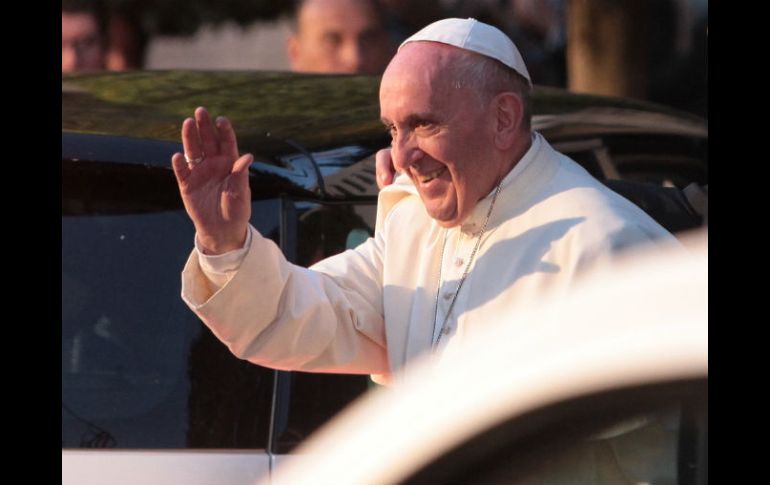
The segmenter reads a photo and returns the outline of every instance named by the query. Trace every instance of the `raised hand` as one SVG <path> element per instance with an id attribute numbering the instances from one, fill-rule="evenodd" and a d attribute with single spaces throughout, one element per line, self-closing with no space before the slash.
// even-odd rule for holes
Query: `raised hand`
<path id="1" fill-rule="evenodd" d="M 172 157 L 172 163 L 186 211 L 195 225 L 198 243 L 206 254 L 220 254 L 242 247 L 246 238 L 251 209 L 251 198 L 248 177 L 248 167 L 254 158 L 249 154 L 239 157 L 235 133 L 229 121 L 223 117 L 217 117 L 215 126 L 205 108 L 200 107 L 195 110 L 194 117 L 185 119 L 182 126 L 182 140 L 185 154 L 175 153 Z"/>

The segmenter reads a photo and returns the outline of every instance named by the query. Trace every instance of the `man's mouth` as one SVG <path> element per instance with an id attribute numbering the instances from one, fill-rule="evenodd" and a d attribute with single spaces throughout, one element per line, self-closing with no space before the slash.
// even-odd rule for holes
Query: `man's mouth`
<path id="1" fill-rule="evenodd" d="M 447 167 L 442 167 L 433 171 L 423 174 L 418 174 L 417 177 L 418 181 L 422 184 L 425 184 L 438 177 L 443 174 Z"/>

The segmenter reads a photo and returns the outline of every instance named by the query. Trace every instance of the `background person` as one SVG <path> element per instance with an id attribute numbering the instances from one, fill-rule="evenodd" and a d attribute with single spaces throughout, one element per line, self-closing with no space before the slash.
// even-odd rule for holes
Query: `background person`
<path id="1" fill-rule="evenodd" d="M 93 70 L 100 70 L 105 68 L 107 16 L 104 6 L 101 2 L 84 0 L 63 0 L 62 5 L 62 73 L 69 72 Z"/>
<path id="2" fill-rule="evenodd" d="M 287 42 L 288 55 L 292 70 L 304 72 L 381 74 L 392 54 L 393 49 L 384 27 L 382 13 L 376 0 L 299 0 L 297 4 L 292 23 L 292 32 Z"/>
<path id="3" fill-rule="evenodd" d="M 148 37 L 142 27 L 141 19 L 142 9 L 125 6 L 108 9 L 105 3 L 98 0 L 64 0 L 62 4 L 62 72 L 92 71 L 99 70 L 120 71 L 142 69 Z"/>

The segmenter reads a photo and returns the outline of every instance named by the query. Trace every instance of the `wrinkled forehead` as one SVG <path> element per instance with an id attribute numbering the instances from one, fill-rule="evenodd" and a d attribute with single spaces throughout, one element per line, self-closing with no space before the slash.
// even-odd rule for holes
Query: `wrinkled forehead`
<path id="1" fill-rule="evenodd" d="M 457 68 L 459 56 L 463 50 L 435 42 L 421 42 L 409 43 L 401 49 L 392 60 L 382 77 L 379 94 L 381 113 L 385 118 L 397 117 L 396 113 L 413 111 L 424 112 L 452 111 L 463 104 L 474 88 L 460 81 Z"/>

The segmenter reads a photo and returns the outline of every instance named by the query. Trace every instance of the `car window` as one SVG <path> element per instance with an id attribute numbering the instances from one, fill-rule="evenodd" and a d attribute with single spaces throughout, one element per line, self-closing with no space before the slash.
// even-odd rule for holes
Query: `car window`
<path id="1" fill-rule="evenodd" d="M 703 185 L 708 184 L 708 139 L 659 135 L 633 136 L 623 136 L 617 135 L 603 137 L 613 165 L 621 175 L 623 180 L 635 181 L 658 184 L 663 186 L 683 188 L 692 183 Z"/>
<path id="2" fill-rule="evenodd" d="M 276 418 L 274 438 L 271 449 L 274 453 L 282 454 L 289 453 L 321 426 L 369 389 L 371 381 L 367 375 L 351 375 L 298 372 L 280 372 L 279 379 L 283 381 L 288 391 L 284 393 L 278 393 L 277 397 L 284 405 L 277 407 L 286 413 Z"/>
<path id="3" fill-rule="evenodd" d="M 194 315 L 180 298 L 180 272 L 193 245 L 193 226 L 176 200 L 171 206 L 160 203 L 154 205 L 140 195 L 111 200 L 107 205 L 93 200 L 93 191 L 82 185 L 76 187 L 63 183 L 62 249 L 62 448 L 266 448 L 274 371 L 235 358 Z M 277 237 L 280 205 L 276 200 L 254 201 L 252 223 L 265 234 Z M 132 189 L 121 188 L 126 195 Z"/>
<path id="4" fill-rule="evenodd" d="M 309 266 L 325 258 L 355 247 L 373 235 L 374 218 L 373 205 L 328 205 L 301 203 L 298 206 L 298 227 L 297 264 L 304 266 Z"/>

